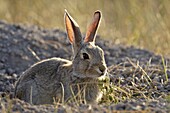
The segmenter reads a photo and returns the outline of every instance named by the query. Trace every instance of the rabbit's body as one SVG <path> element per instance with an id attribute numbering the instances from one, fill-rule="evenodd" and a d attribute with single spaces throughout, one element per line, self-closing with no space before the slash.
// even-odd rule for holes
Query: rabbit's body
<path id="1" fill-rule="evenodd" d="M 98 85 L 99 81 L 99 78 L 106 78 L 107 69 L 104 57 L 104 53 L 102 49 L 95 45 L 95 37 L 100 21 L 101 17 L 101 13 L 99 11 L 95 11 L 93 19 L 87 31 L 86 36 L 83 40 L 78 25 L 72 17 L 66 12 L 65 17 L 65 22 L 69 40 L 73 47 L 74 53 L 73 61 L 65 60 L 67 59 L 55 58 L 47 59 L 39 62 L 35 64 L 25 71 L 18 81 L 16 85 L 15 92 L 15 97 L 26 101 L 35 104 L 51 104 L 55 101 L 68 101 L 72 99 L 79 101 L 80 100 L 89 103 L 94 103 L 99 101 L 102 94 L 99 89 Z"/>
<path id="2" fill-rule="evenodd" d="M 85 89 L 86 93 L 85 94 L 85 98 L 88 103 L 95 102 L 100 98 L 98 98 L 101 94 L 98 87 L 98 80 L 93 79 L 89 78 L 82 78 L 74 77 L 73 72 L 72 66 L 72 62 L 64 59 L 58 58 L 53 58 L 45 60 L 44 60 L 35 64 L 31 67 L 25 72 L 24 73 L 19 80 L 15 89 L 16 97 L 17 97 L 30 103 L 37 104 L 51 104 L 53 103 L 55 99 L 59 99 L 61 102 L 63 97 L 66 102 L 69 99 L 73 99 L 73 96 L 75 96 L 81 91 Z M 77 88 L 79 87 L 75 84 L 79 84 L 80 89 Z M 82 96 L 81 100 L 82 98 L 83 100 L 83 94 Z"/>
<path id="3" fill-rule="evenodd" d="M 53 98 L 54 98 L 57 96 L 59 98 L 61 97 L 62 93 L 56 93 L 62 91 L 62 88 L 60 83 L 62 79 L 62 75 L 58 75 L 63 73 L 60 73 L 60 71 L 62 71 L 66 69 L 70 71 L 72 71 L 71 70 L 70 66 L 64 66 L 64 64 L 70 63 L 70 62 L 66 60 L 62 60 L 58 58 L 52 58 L 50 59 L 44 60 L 40 62 L 37 63 L 31 67 L 22 75 L 20 79 L 17 83 L 15 90 L 15 93 L 16 97 L 17 97 L 28 102 L 35 104 L 42 104 L 46 103 L 46 104 L 54 102 Z M 66 71 L 66 75 L 68 73 L 70 73 Z M 69 79 L 68 77 L 64 79 Z"/>

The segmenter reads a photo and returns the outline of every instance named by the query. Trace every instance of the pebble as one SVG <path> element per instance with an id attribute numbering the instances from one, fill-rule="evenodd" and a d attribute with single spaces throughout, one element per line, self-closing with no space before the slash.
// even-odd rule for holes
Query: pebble
<path id="1" fill-rule="evenodd" d="M 3 69 L 4 68 L 4 64 L 0 62 L 0 69 Z"/>
<path id="2" fill-rule="evenodd" d="M 7 68 L 7 72 L 5 73 L 9 73 L 7 74 L 12 75 L 15 71 L 13 69 L 9 68 Z"/>
<path id="3" fill-rule="evenodd" d="M 3 69 L 1 70 L 0 71 L 0 75 L 3 75 L 7 72 L 5 71 L 7 70 Z"/>
<path id="4" fill-rule="evenodd" d="M 164 89 L 164 86 L 161 84 L 160 83 L 157 87 L 158 90 L 160 90 Z"/>

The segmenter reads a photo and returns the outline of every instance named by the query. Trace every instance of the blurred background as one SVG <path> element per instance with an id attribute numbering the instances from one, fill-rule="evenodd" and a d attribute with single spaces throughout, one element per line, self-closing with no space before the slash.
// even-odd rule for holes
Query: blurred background
<path id="1" fill-rule="evenodd" d="M 90 22 L 93 14 L 95 10 L 101 10 L 103 14 L 101 25 L 97 34 L 101 36 L 106 40 L 112 40 L 115 44 L 132 45 L 139 48 L 144 48 L 154 52 L 160 54 L 170 57 L 170 0 L 94 0 L 36 0 L 0 0 L 0 20 L 4 20 L 11 23 L 19 23 L 26 24 L 37 25 L 44 28 L 53 29 L 57 28 L 58 29 L 65 30 L 64 21 L 63 16 L 64 18 L 64 8 L 70 13 L 80 26 L 82 32 L 85 33 L 87 26 Z"/>

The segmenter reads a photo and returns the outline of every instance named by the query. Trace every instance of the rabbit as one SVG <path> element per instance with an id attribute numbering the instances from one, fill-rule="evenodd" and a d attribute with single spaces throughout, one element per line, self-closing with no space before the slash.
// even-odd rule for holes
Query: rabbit
<path id="1" fill-rule="evenodd" d="M 15 97 L 35 105 L 44 104 L 54 104 L 54 102 L 68 102 L 74 99 L 76 100 L 79 94 L 84 103 L 88 103 L 90 104 L 94 103 L 98 103 L 101 99 L 103 95 L 99 87 L 99 82 L 101 78 L 104 79 L 107 75 L 108 72 L 104 56 L 104 51 L 100 47 L 95 45 L 95 40 L 97 31 L 100 24 L 101 18 L 101 12 L 97 10 L 94 13 L 92 21 L 89 26 L 87 30 L 85 38 L 83 38 L 78 25 L 75 20 L 71 16 L 65 9 L 65 13 L 64 17 L 66 29 L 70 43 L 72 44 L 73 54 L 73 60 L 71 61 L 64 59 L 55 57 L 43 60 L 33 65 L 24 72 L 20 77 L 15 86 L 15 91 L 14 93 Z"/>

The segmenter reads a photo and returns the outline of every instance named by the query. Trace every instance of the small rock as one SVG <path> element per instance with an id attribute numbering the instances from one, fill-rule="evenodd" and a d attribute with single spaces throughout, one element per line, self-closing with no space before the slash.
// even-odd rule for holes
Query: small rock
<path id="1" fill-rule="evenodd" d="M 160 83 L 157 87 L 158 90 L 160 90 L 164 89 L 163 85 L 161 84 Z"/>
<path id="2" fill-rule="evenodd" d="M 4 64 L 0 62 L 0 69 L 3 69 L 4 68 Z"/>
<path id="3" fill-rule="evenodd" d="M 57 111 L 57 113 L 66 113 L 66 110 L 63 108 L 59 108 Z"/>
<path id="4" fill-rule="evenodd" d="M 5 71 L 7 70 L 3 69 L 1 70 L 0 71 L 0 75 L 3 75 L 7 72 Z"/>
<path id="5" fill-rule="evenodd" d="M 157 77 L 154 77 L 153 82 L 161 82 L 161 78 L 159 76 L 155 76 Z"/>
<path id="6" fill-rule="evenodd" d="M 7 72 L 10 76 L 11 75 L 15 72 L 13 69 L 9 68 L 8 67 Z"/>
<path id="7" fill-rule="evenodd" d="M 121 103 L 116 105 L 116 110 L 125 110 L 126 106 L 125 104 Z"/>
<path id="8" fill-rule="evenodd" d="M 14 74 L 11 75 L 16 79 L 17 77 L 18 79 L 18 75 L 14 73 Z"/>

